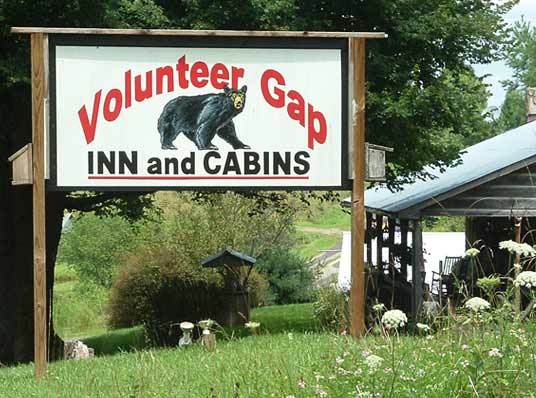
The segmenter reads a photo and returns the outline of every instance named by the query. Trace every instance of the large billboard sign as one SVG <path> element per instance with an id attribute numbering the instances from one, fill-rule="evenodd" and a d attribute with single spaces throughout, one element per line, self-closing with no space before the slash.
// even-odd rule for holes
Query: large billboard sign
<path id="1" fill-rule="evenodd" d="M 186 189 L 203 188 L 302 189 L 336 189 L 348 187 L 347 162 L 348 40 L 339 38 L 185 37 L 153 37 L 58 35 L 49 37 L 50 87 L 50 188 L 64 190 L 87 189 Z"/>

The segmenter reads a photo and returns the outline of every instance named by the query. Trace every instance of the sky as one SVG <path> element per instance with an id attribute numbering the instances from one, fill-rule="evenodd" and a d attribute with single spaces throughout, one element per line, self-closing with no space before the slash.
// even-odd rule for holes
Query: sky
<path id="1" fill-rule="evenodd" d="M 491 75 L 484 80 L 491 85 L 490 90 L 492 95 L 488 100 L 488 107 L 500 107 L 505 97 L 505 92 L 500 82 L 507 79 L 511 78 L 512 72 L 504 62 L 494 62 L 494 63 L 482 65 L 474 65 L 477 76 Z M 536 26 L 536 0 L 520 0 L 519 4 L 514 7 L 505 17 L 506 21 L 511 24 L 523 18 L 534 26 Z"/>

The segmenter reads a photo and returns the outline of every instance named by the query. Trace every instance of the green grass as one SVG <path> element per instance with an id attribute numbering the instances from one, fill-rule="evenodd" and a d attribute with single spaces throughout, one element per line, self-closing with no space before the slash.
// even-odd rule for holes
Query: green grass
<path id="1" fill-rule="evenodd" d="M 317 233 L 312 233 L 298 232 L 297 240 L 298 240 L 296 252 L 304 258 L 309 259 L 322 254 L 322 250 L 328 249 L 335 245 L 337 242 L 341 240 L 341 237 L 334 235 L 329 235 Z"/>
<path id="2" fill-rule="evenodd" d="M 106 291 L 96 288 L 81 287 L 78 282 L 78 278 L 75 273 L 65 265 L 57 264 L 55 271 L 54 298 L 54 325 L 57 333 L 64 339 L 70 339 L 102 333 L 106 330 L 106 305 L 108 295 Z"/>
<path id="3" fill-rule="evenodd" d="M 261 322 L 261 332 L 272 334 L 295 332 L 315 331 L 320 328 L 314 319 L 312 304 L 295 304 L 280 306 L 271 306 L 253 309 L 251 315 L 251 321 Z M 125 351 L 130 351 L 143 349 L 147 347 L 142 326 L 111 331 L 88 337 L 82 339 L 85 344 L 94 349 L 96 355 L 109 355 Z M 234 338 L 249 336 L 250 332 L 246 328 L 240 327 L 234 328 L 224 328 L 221 334 L 222 336 Z"/>
<path id="4" fill-rule="evenodd" d="M 307 217 L 303 216 L 298 220 L 297 225 L 299 227 L 310 227 L 328 229 L 350 230 L 351 226 L 351 215 L 345 212 L 338 203 L 325 203 L 316 207 L 315 207 Z"/>
<path id="5" fill-rule="evenodd" d="M 34 380 L 32 366 L 26 365 L 0 370 L 0 383 L 2 395 L 10 398 L 43 397 L 159 397 L 255 398 L 272 397 L 320 397 L 324 391 L 327 397 L 409 397 L 424 396 L 428 398 L 467 397 L 534 397 L 536 389 L 536 365 L 532 343 L 536 337 L 534 330 L 524 325 L 511 325 L 502 334 L 495 330 L 475 330 L 462 334 L 452 331 L 442 332 L 430 339 L 422 337 L 395 337 L 391 340 L 375 337 L 360 340 L 324 333 L 267 334 L 228 342 L 219 340 L 215 350 L 209 351 L 198 345 L 187 349 L 171 349 L 151 350 L 80 361 L 67 361 L 51 364 L 47 380 Z M 369 368 L 365 356 L 370 354 L 379 355 L 384 360 L 376 370 Z M 490 356 L 489 351 L 497 347 L 501 356 Z"/>

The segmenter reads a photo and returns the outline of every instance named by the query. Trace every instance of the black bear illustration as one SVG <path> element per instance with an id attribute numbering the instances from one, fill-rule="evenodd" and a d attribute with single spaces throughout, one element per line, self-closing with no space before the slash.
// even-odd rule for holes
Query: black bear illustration
<path id="1" fill-rule="evenodd" d="M 180 96 L 168 102 L 165 106 L 158 120 L 158 128 L 162 149 L 177 149 L 173 142 L 181 132 L 194 142 L 199 150 L 215 150 L 219 149 L 211 141 L 217 135 L 228 143 L 235 149 L 251 149 L 238 139 L 232 119 L 244 110 L 247 86 L 243 86 L 240 90 L 231 89 L 226 86 L 223 93 L 191 96 Z"/>

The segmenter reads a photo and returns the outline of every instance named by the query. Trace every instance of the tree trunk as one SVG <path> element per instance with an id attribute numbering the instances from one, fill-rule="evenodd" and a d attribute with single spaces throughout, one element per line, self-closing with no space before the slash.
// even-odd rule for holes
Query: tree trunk
<path id="1" fill-rule="evenodd" d="M 10 155 L 31 141 L 30 95 L 29 88 L 22 84 L 3 90 L 0 94 L 0 101 L 2 105 L 2 113 L 3 129 L 0 133 L 0 313 L 0 362 L 4 364 L 33 361 L 34 324 L 33 315 L 33 256 L 32 191 L 31 186 L 11 186 L 11 168 L 7 160 Z M 50 321 L 54 274 L 54 267 L 61 230 L 63 211 L 64 193 L 47 193 L 47 218 L 46 222 L 47 236 L 47 297 L 49 308 L 47 317 Z M 49 355 L 51 360 L 55 359 L 62 350 L 61 341 L 56 338 L 49 338 Z M 55 336 L 53 325 L 49 322 L 48 336 Z"/>

